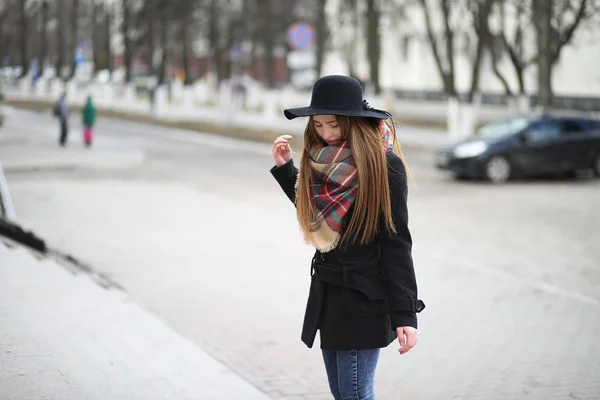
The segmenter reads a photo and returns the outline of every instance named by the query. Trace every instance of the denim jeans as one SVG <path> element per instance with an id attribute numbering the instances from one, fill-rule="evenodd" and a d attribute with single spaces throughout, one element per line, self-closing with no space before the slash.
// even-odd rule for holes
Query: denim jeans
<path id="1" fill-rule="evenodd" d="M 375 372 L 379 355 L 379 349 L 357 350 L 329 350 L 323 349 L 322 351 L 330 388 L 335 400 L 375 400 L 374 387 L 374 382 Z"/>

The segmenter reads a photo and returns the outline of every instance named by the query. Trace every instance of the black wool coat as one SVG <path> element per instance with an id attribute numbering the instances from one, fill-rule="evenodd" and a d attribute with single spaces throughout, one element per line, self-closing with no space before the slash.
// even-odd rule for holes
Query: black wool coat
<path id="1" fill-rule="evenodd" d="M 417 327 L 417 314 L 426 306 L 417 296 L 417 286 L 411 253 L 412 240 L 408 225 L 407 196 L 407 177 L 403 161 L 395 154 L 389 151 L 387 158 L 393 221 L 396 229 L 396 234 L 382 228 L 374 241 L 366 245 L 354 244 L 341 244 L 331 251 L 323 253 L 317 250 L 311 264 L 311 281 L 301 338 L 308 347 L 312 347 L 317 330 L 320 331 L 321 349 L 350 350 L 372 349 L 385 347 L 397 338 L 396 328 L 403 326 Z M 270 169 L 272 174 L 290 200 L 295 203 L 295 185 L 299 171 L 291 160 L 284 165 Z M 348 218 L 352 216 L 352 206 Z"/>

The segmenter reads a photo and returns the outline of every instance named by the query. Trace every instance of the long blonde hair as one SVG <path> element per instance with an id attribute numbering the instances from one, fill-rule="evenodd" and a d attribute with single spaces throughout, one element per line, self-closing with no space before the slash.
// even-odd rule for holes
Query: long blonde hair
<path id="1" fill-rule="evenodd" d="M 335 116 L 342 131 L 343 139 L 348 140 L 357 170 L 359 182 L 352 217 L 342 234 L 341 243 L 353 244 L 360 240 L 361 245 L 369 243 L 373 241 L 380 228 L 379 223 L 382 211 L 386 230 L 396 232 L 392 217 L 390 191 L 388 180 L 388 171 L 386 157 L 382 140 L 383 128 L 379 120 L 359 117 Z M 310 150 L 316 146 L 324 145 L 314 126 L 312 117 L 310 117 L 304 133 L 304 147 L 301 160 L 296 199 L 297 216 L 300 226 L 304 232 L 311 232 L 314 228 L 315 205 L 311 190 L 313 179 L 313 174 L 310 164 Z M 393 150 L 403 161 L 408 175 L 410 175 L 395 132 L 392 132 L 394 140 L 393 145 Z"/>

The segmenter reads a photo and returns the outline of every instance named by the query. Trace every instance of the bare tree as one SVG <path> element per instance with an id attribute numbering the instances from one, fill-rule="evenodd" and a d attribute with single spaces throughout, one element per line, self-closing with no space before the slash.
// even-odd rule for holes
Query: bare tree
<path id="1" fill-rule="evenodd" d="M 62 70 L 64 65 L 65 47 L 64 17 L 64 0 L 56 0 L 56 17 L 57 21 L 56 38 L 56 51 L 57 55 L 56 62 L 56 71 L 57 77 L 62 78 Z"/>
<path id="2" fill-rule="evenodd" d="M 540 0 L 533 0 L 533 12 L 534 22 L 536 29 L 536 34 L 538 53 L 537 57 L 538 75 L 538 104 L 544 106 L 550 106 L 552 103 L 552 89 L 551 74 L 552 66 L 551 31 L 551 23 L 553 0 L 546 0 L 543 2 Z"/>
<path id="3" fill-rule="evenodd" d="M 47 36 L 48 30 L 48 23 L 49 15 L 48 17 L 49 6 L 47 0 L 43 0 L 41 7 L 41 23 L 40 42 L 39 65 L 39 72 L 41 76 L 44 72 L 44 68 L 48 53 L 48 40 Z"/>
<path id="4" fill-rule="evenodd" d="M 321 76 L 321 73 L 323 64 L 326 45 L 327 40 L 329 32 L 328 33 L 327 23 L 326 8 L 327 0 L 318 0 L 318 5 L 317 26 L 316 33 L 317 37 L 316 50 L 316 62 L 317 76 Z"/>
<path id="5" fill-rule="evenodd" d="M 123 52 L 123 58 L 125 69 L 125 82 L 130 83 L 132 76 L 133 48 L 131 39 L 132 15 L 132 5 L 130 0 L 122 0 L 121 4 L 122 8 L 122 18 L 121 31 L 123 38 L 124 49 Z"/>
<path id="6" fill-rule="evenodd" d="M 6 2 L 2 2 L 0 5 L 0 61 L 11 52 L 9 48 L 12 38 L 9 31 L 6 27 L 9 25 L 10 17 L 10 5 Z"/>
<path id="7" fill-rule="evenodd" d="M 439 36 L 434 33 L 433 28 L 430 7 L 427 0 L 419 0 L 424 15 L 428 39 L 431 47 L 437 69 L 442 79 L 444 91 L 447 95 L 454 98 L 458 95 L 455 84 L 454 49 L 454 43 L 455 33 L 450 24 L 450 0 L 439 0 L 439 4 L 442 14 L 444 29 L 443 35 Z"/>
<path id="8" fill-rule="evenodd" d="M 8 11 L 4 8 L 0 8 L 0 59 L 1 61 L 4 57 L 6 53 L 7 41 L 4 34 L 4 28 L 6 24 L 6 22 L 8 18 Z"/>
<path id="9" fill-rule="evenodd" d="M 370 69 L 370 79 L 376 95 L 381 92 L 381 88 L 379 78 L 379 71 L 381 51 L 380 24 L 381 18 L 380 1 L 372 0 L 367 0 L 367 8 L 366 12 L 367 26 L 367 52 Z"/>
<path id="10" fill-rule="evenodd" d="M 526 59 L 524 40 L 531 20 L 529 14 L 527 1 L 516 1 L 512 4 L 514 8 L 514 17 L 513 19 L 514 29 L 510 37 L 507 27 L 505 10 L 507 1 L 503 0 L 498 0 L 500 8 L 500 29 L 499 36 L 503 45 L 507 52 L 517 78 L 519 89 L 519 95 L 526 95 L 526 89 L 524 75 L 525 69 L 533 62 Z M 498 71 L 496 74 L 502 81 L 507 81 Z M 509 87 L 507 92 L 512 93 Z M 496 53 L 492 54 L 496 57 Z"/>
<path id="11" fill-rule="evenodd" d="M 536 30 L 536 37 L 538 53 L 537 57 L 538 77 L 538 105 L 544 107 L 551 107 L 553 102 L 552 79 L 552 71 L 554 66 L 559 60 L 561 51 L 572 39 L 575 32 L 582 21 L 587 17 L 586 8 L 589 0 L 572 1 L 568 0 L 533 0 L 533 19 Z M 574 13 L 574 17 L 570 24 L 565 21 L 565 17 L 570 12 Z"/>
<path id="12" fill-rule="evenodd" d="M 209 41 L 212 54 L 212 68 L 216 76 L 217 82 L 221 83 L 222 77 L 222 53 L 220 43 L 219 24 L 218 26 L 219 18 L 218 19 L 219 9 L 217 0 L 210 0 L 209 13 Z"/>
<path id="13" fill-rule="evenodd" d="M 20 43 L 21 65 L 22 66 L 21 77 L 26 76 L 29 70 L 28 43 L 28 29 L 27 4 L 27 0 L 19 0 L 20 22 Z"/>
<path id="14" fill-rule="evenodd" d="M 104 58 L 104 63 L 105 67 L 108 71 L 112 71 L 112 57 L 111 38 L 113 15 L 113 10 L 110 5 L 106 4 L 105 3 L 104 8 L 103 37 L 104 51 L 103 50 Z"/>
<path id="15" fill-rule="evenodd" d="M 488 48 L 491 40 L 491 35 L 489 29 L 489 20 L 494 0 L 472 0 L 468 5 L 473 18 L 474 25 L 474 29 L 477 39 L 475 54 L 471 64 L 471 83 L 467 99 L 467 103 L 473 103 L 474 95 L 478 89 L 479 85 L 479 79 L 481 67 L 481 62 L 485 49 Z"/>
<path id="16" fill-rule="evenodd" d="M 524 95 L 527 90 L 524 75 L 525 70 L 532 65 L 538 65 L 538 77 L 539 103 L 543 106 L 550 106 L 553 97 L 551 79 L 553 68 L 560 59 L 560 55 L 565 46 L 570 44 L 575 33 L 582 23 L 599 15 L 600 7 L 600 2 L 592 0 L 496 0 L 500 8 L 501 27 L 498 34 L 512 64 L 519 86 L 519 94 Z M 512 22 L 514 26 L 512 32 L 508 32 L 505 11 L 505 7 L 511 7 L 514 15 Z M 535 34 L 535 47 L 527 53 L 525 44 L 527 36 Z M 497 73 L 497 77 L 506 82 L 505 78 Z M 509 93 L 510 89 L 507 84 L 503 83 Z"/>
<path id="17" fill-rule="evenodd" d="M 341 52 L 347 65 L 350 76 L 357 76 L 357 73 L 355 69 L 356 63 L 356 46 L 360 43 L 359 39 L 360 35 L 360 29 L 359 4 L 357 0 L 340 0 L 337 14 L 338 16 L 338 25 L 343 36 L 338 42 L 341 46 Z"/>
<path id="18" fill-rule="evenodd" d="M 166 80 L 167 70 L 167 64 L 169 49 L 168 43 L 169 23 L 169 12 L 170 10 L 168 0 L 160 0 L 159 8 L 161 17 L 160 32 L 161 59 L 160 64 L 158 78 L 158 85 L 164 84 Z"/>
<path id="19" fill-rule="evenodd" d="M 193 1 L 189 0 L 184 0 L 181 8 L 184 10 L 183 14 L 181 18 L 181 32 L 182 60 L 184 75 L 184 84 L 188 85 L 192 83 L 192 79 L 190 69 L 190 50 L 189 52 L 190 44 L 190 36 L 192 16 L 193 16 L 195 5 Z"/>
<path id="20" fill-rule="evenodd" d="M 72 79 L 75 75 L 78 63 L 77 64 L 76 56 L 78 51 L 79 31 L 79 12 L 80 0 L 73 0 L 72 4 L 70 20 L 71 20 L 70 42 L 71 58 L 71 64 L 70 79 Z"/>

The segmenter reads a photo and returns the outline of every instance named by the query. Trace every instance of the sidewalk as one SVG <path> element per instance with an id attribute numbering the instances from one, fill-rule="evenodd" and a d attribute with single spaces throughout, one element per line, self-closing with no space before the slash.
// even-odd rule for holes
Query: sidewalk
<path id="1" fill-rule="evenodd" d="M 126 293 L 114 288 L 103 289 L 80 271 L 64 267 L 49 259 L 38 260 L 26 250 L 18 246 L 11 249 L 0 242 L 0 341 L 0 399 L 5 400 L 47 399 L 52 400 L 123 400 L 184 399 L 229 400 L 233 399 L 268 400 L 266 396 L 206 354 L 191 342 L 170 329 L 157 318 L 137 306 Z"/>

